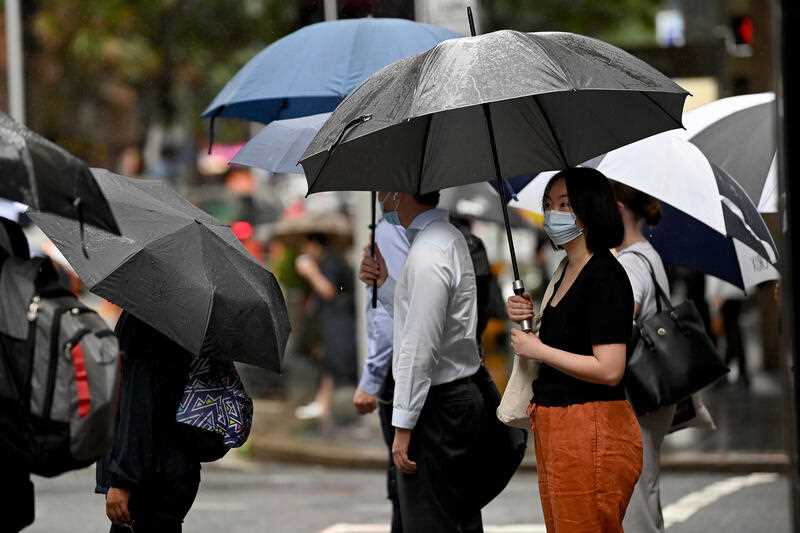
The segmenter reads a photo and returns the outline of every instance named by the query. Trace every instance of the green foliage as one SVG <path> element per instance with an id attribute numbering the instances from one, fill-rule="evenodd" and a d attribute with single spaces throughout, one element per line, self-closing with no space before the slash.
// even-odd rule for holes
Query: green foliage
<path id="1" fill-rule="evenodd" d="M 654 41 L 654 19 L 656 11 L 662 4 L 662 0 L 483 0 L 483 4 L 488 16 L 489 30 L 505 28 L 523 31 L 569 31 L 597 37 L 621 46 L 632 46 L 640 44 L 648 44 Z"/>
<path id="2" fill-rule="evenodd" d="M 39 0 L 26 18 L 29 54 L 36 66 L 35 91 L 39 96 L 32 101 L 34 125 L 70 138 L 60 140 L 78 149 L 100 139 L 80 138 L 79 134 L 91 136 L 96 117 L 126 106 L 135 110 L 143 132 L 152 120 L 174 123 L 180 113 L 195 117 L 193 128 L 200 128 L 199 113 L 242 65 L 267 44 L 296 29 L 298 14 L 294 3 L 281 0 Z M 83 119 L 75 121 L 75 111 L 87 109 Z"/>

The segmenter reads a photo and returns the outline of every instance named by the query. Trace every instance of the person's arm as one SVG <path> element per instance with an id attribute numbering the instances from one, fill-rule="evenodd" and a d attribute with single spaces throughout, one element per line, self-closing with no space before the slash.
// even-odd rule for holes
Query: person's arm
<path id="1" fill-rule="evenodd" d="M 367 312 L 368 353 L 363 372 L 358 387 L 354 395 L 353 403 L 357 411 L 361 414 L 366 414 L 374 411 L 377 407 L 377 396 L 385 380 L 391 365 L 392 353 L 393 322 L 391 318 L 381 306 L 374 308 L 368 303 Z"/>
<path id="2" fill-rule="evenodd" d="M 572 353 L 546 345 L 534 334 L 515 329 L 512 333 L 512 345 L 515 351 L 519 356 L 537 360 L 573 377 L 592 383 L 613 386 L 618 385 L 624 374 L 626 362 L 626 345 L 622 343 L 614 344 L 593 345 L 593 355 L 589 356 Z"/>
<path id="3" fill-rule="evenodd" d="M 646 289 L 653 283 L 649 267 L 642 258 L 633 253 L 622 253 L 616 257 L 625 270 L 629 278 L 633 295 L 634 306 L 633 315 L 634 319 L 638 318 L 646 293 Z"/>
<path id="4" fill-rule="evenodd" d="M 327 301 L 333 300 L 336 296 L 336 288 L 332 282 L 323 274 L 316 261 L 305 255 L 300 255 L 295 262 L 295 267 L 298 273 L 306 280 L 317 295 L 321 298 Z"/>
<path id="5" fill-rule="evenodd" d="M 430 388 L 432 371 L 438 361 L 437 357 L 444 331 L 450 289 L 452 285 L 453 273 L 444 252 L 437 248 L 428 245 L 409 256 L 404 277 L 408 292 L 408 306 L 405 321 L 397 331 L 394 340 L 395 353 L 393 367 L 395 390 L 392 423 L 396 428 L 414 429 Z"/>

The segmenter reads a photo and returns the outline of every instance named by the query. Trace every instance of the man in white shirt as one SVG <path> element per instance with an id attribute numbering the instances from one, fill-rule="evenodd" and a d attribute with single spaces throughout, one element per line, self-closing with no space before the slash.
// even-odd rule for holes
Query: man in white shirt
<path id="1" fill-rule="evenodd" d="M 394 348 L 392 369 L 395 381 L 392 423 L 396 430 L 392 451 L 393 460 L 399 472 L 398 485 L 403 528 L 415 532 L 483 532 L 480 508 L 469 500 L 468 488 L 477 481 L 469 476 L 475 462 L 475 446 L 486 426 L 488 418 L 480 391 L 472 378 L 481 366 L 476 336 L 478 312 L 474 269 L 467 244 L 461 232 L 449 223 L 447 211 L 436 209 L 439 193 L 415 196 L 405 193 L 382 193 L 379 198 L 383 205 L 386 220 L 398 222 L 406 228 L 411 248 L 402 272 L 396 281 L 388 276 L 388 270 L 378 248 L 375 260 L 366 253 L 361 264 L 360 279 L 370 286 L 375 280 L 379 287 L 379 301 L 394 318 Z"/>

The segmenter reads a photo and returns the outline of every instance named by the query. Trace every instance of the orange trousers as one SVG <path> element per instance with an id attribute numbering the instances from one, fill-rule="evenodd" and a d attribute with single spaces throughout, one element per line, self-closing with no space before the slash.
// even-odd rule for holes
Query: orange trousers
<path id="1" fill-rule="evenodd" d="M 540 497 L 548 533 L 622 533 L 624 515 L 642 468 L 642 438 L 636 417 L 627 401 L 585 403 L 561 407 L 549 407 L 533 405 L 529 408 L 535 445 Z"/>

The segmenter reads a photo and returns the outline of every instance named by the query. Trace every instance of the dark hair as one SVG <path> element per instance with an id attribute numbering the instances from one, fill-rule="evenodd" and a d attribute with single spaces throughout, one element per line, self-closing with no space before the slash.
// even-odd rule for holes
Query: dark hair
<path id="1" fill-rule="evenodd" d="M 316 243 L 322 247 L 327 247 L 330 243 L 329 236 L 323 233 L 310 233 L 312 234 L 307 234 L 306 239 L 310 242 Z"/>
<path id="2" fill-rule="evenodd" d="M 620 202 L 634 214 L 637 219 L 644 219 L 649 226 L 654 226 L 658 224 L 662 216 L 661 205 L 658 200 L 640 191 L 621 183 L 614 182 L 612 186 L 617 200 Z"/>
<path id="3" fill-rule="evenodd" d="M 587 247 L 592 253 L 617 247 L 624 239 L 624 228 L 610 181 L 600 172 L 593 168 L 581 167 L 576 167 L 564 170 L 556 174 L 550 181 L 544 191 L 543 205 L 546 205 L 546 201 L 553 184 L 561 178 L 565 179 L 568 197 L 572 209 L 577 218 L 584 226 L 584 231 Z"/>
<path id="4" fill-rule="evenodd" d="M 440 199 L 440 191 L 434 191 L 429 193 L 414 195 L 415 201 L 420 204 L 427 206 L 435 207 L 438 206 Z"/>

